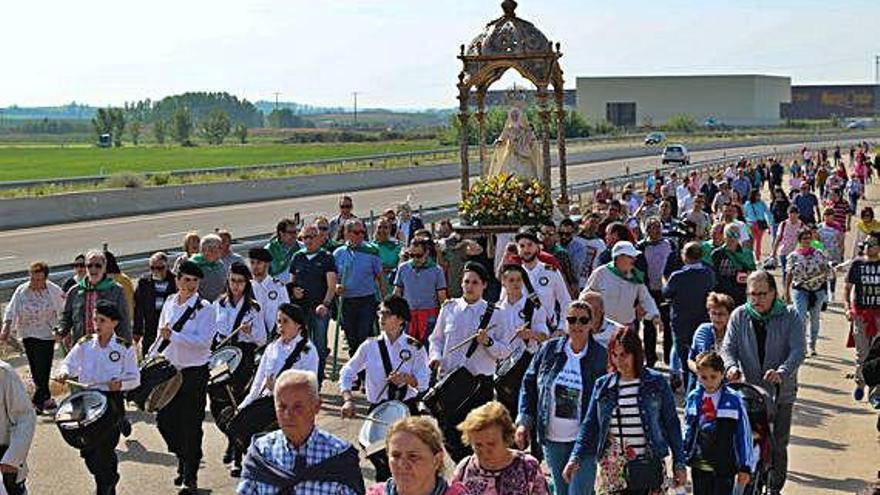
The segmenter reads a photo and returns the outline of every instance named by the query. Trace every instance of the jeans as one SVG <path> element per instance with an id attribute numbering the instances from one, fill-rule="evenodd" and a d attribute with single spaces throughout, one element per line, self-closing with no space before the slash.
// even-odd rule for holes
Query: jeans
<path id="1" fill-rule="evenodd" d="M 349 355 L 353 355 L 360 345 L 370 337 L 373 333 L 377 318 L 376 312 L 377 308 L 377 302 L 375 296 L 371 295 L 362 297 L 342 298 L 342 314 L 343 318 L 342 325 L 349 351 Z"/>
<path id="2" fill-rule="evenodd" d="M 859 198 L 859 194 L 849 194 L 850 210 L 850 211 L 852 215 L 856 215 L 858 210 L 857 211 L 857 206 Z"/>
<path id="3" fill-rule="evenodd" d="M 570 485 L 564 481 L 562 473 L 574 446 L 574 442 L 556 442 L 545 439 L 543 447 L 544 455 L 552 477 L 556 495 L 592 495 L 596 474 L 596 463 L 582 462 L 575 474 Z"/>
<path id="4" fill-rule="evenodd" d="M 786 270 L 786 265 L 787 255 L 783 254 L 779 254 L 779 264 L 781 271 L 782 278 L 783 282 L 785 280 Z"/>
<path id="5" fill-rule="evenodd" d="M 43 404 L 51 398 L 49 387 L 49 382 L 54 352 L 55 341 L 28 337 L 23 339 L 23 343 L 29 366 L 30 371 L 35 385 L 35 390 L 31 400 L 33 404 L 42 408 Z"/>
<path id="6" fill-rule="evenodd" d="M 329 354 L 327 336 L 330 317 L 329 313 L 322 317 L 316 314 L 313 307 L 306 312 L 307 316 L 307 321 L 308 337 L 316 348 L 319 355 L 318 377 L 319 389 L 324 377 L 327 358 Z"/>
<path id="7" fill-rule="evenodd" d="M 809 328 L 808 338 L 809 348 L 811 351 L 815 350 L 820 328 L 820 315 L 822 306 L 827 298 L 827 292 L 821 289 L 813 293 L 816 300 L 812 308 L 808 307 L 809 303 L 810 291 L 792 288 L 792 296 L 796 313 L 804 321 L 805 329 Z"/>

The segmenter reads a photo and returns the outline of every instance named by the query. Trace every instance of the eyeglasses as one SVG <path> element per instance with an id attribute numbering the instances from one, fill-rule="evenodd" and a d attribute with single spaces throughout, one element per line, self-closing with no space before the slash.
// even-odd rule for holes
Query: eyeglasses
<path id="1" fill-rule="evenodd" d="M 587 325 L 591 322 L 591 318 L 583 316 L 582 317 L 570 316 L 566 316 L 566 320 L 569 325 L 574 325 L 578 324 L 583 325 Z"/>
<path id="2" fill-rule="evenodd" d="M 339 207 L 341 209 L 350 209 L 352 208 L 352 204 L 340 204 Z"/>
<path id="3" fill-rule="evenodd" d="M 765 297 L 771 293 L 768 291 L 749 291 L 748 294 L 749 297 L 757 298 L 761 298 Z"/>
<path id="4" fill-rule="evenodd" d="M 100 263 L 89 263 L 85 265 L 88 268 L 103 268 L 104 265 Z"/>
<path id="5" fill-rule="evenodd" d="M 157 265 L 153 266 L 150 266 L 150 270 L 153 271 L 162 271 L 166 269 L 167 267 L 164 265 Z"/>
<path id="6" fill-rule="evenodd" d="M 329 231 L 329 226 L 321 225 L 317 227 L 319 231 Z"/>

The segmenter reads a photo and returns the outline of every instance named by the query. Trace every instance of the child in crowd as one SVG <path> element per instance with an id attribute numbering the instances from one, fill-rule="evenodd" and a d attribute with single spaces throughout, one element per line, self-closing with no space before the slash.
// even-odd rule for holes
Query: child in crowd
<path id="1" fill-rule="evenodd" d="M 685 407 L 684 441 L 688 462 L 692 469 L 693 495 L 726 495 L 732 492 L 735 484 L 747 485 L 756 462 L 750 425 L 741 396 L 722 382 L 724 375 L 724 362 L 718 353 L 711 351 L 699 354 L 696 360 L 698 386 L 687 395 Z"/>

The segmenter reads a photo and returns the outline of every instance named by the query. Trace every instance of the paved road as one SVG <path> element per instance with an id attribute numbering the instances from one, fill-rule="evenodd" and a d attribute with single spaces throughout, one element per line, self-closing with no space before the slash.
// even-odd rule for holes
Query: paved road
<path id="1" fill-rule="evenodd" d="M 818 347 L 819 357 L 808 358 L 800 370 L 800 390 L 794 413 L 790 451 L 789 481 L 785 493 L 789 495 L 847 495 L 856 493 L 877 478 L 880 467 L 880 436 L 875 429 L 876 413 L 864 402 L 856 404 L 851 397 L 852 381 L 845 376 L 853 370 L 853 352 L 844 348 L 847 325 L 838 303 L 822 315 L 823 328 Z M 177 493 L 170 484 L 175 468 L 174 458 L 167 453 L 150 415 L 129 411 L 134 424 L 133 435 L 119 444 L 120 468 L 123 482 L 119 489 L 120 495 L 142 494 L 148 485 L 156 495 Z M 32 473 L 29 482 L 30 492 L 37 495 L 60 493 L 85 494 L 91 491 L 91 479 L 76 451 L 65 444 L 50 419 L 43 417 L 39 421 L 30 456 Z M 206 453 L 200 476 L 204 494 L 233 494 L 236 482 L 227 475 L 220 461 L 225 442 L 208 416 L 205 426 L 204 449 Z M 328 383 L 324 389 L 324 408 L 318 420 L 320 425 L 354 442 L 361 424 L 360 420 L 344 421 L 338 418 L 339 400 L 334 387 Z M 880 203 L 880 184 L 869 187 L 868 202 L 877 208 Z M 10 360 L 26 376 L 23 356 Z M 371 479 L 373 472 L 368 462 L 361 464 L 365 478 Z"/>
<path id="2" fill-rule="evenodd" d="M 194 229 L 206 234 L 216 227 L 223 227 L 241 237 L 272 232 L 278 219 L 299 212 L 306 218 L 335 213 L 337 194 L 172 212 L 0 232 L 0 273 L 24 270 L 29 260 L 42 259 L 54 266 L 69 263 L 75 254 L 108 242 L 113 253 L 120 255 L 161 249 L 179 245 L 184 233 Z M 361 191 L 355 194 L 356 213 L 365 217 L 372 211 L 379 212 L 395 202 L 411 196 L 414 206 L 422 205 L 427 207 L 454 203 L 458 198 L 459 180 L 446 180 L 436 182 Z M 659 164 L 656 157 L 639 158 L 574 165 L 569 166 L 569 184 L 600 178 L 617 177 L 624 175 L 627 165 L 632 173 L 651 169 Z M 775 145 L 697 152 L 692 154 L 693 161 L 717 158 L 725 156 L 781 150 L 798 149 L 798 145 Z M 556 183 L 558 170 L 554 169 L 554 183 Z"/>

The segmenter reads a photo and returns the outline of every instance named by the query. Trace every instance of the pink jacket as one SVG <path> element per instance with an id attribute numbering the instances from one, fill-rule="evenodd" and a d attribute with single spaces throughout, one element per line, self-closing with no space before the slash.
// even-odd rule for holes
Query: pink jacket
<path id="1" fill-rule="evenodd" d="M 469 495 L 464 485 L 459 482 L 452 482 L 443 494 L 444 495 Z M 367 490 L 366 495 L 386 495 L 386 485 L 383 481 L 382 483 L 377 483 L 373 485 Z"/>

